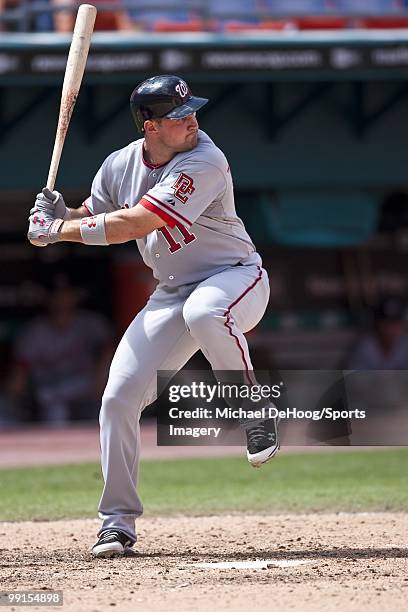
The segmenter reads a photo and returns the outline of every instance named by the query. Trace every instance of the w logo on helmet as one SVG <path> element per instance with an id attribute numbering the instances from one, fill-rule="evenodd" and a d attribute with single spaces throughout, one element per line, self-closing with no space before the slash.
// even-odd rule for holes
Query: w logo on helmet
<path id="1" fill-rule="evenodd" d="M 175 87 L 176 90 L 183 99 L 188 93 L 188 89 L 187 85 L 183 81 L 179 81 L 179 82 Z"/>
<path id="2" fill-rule="evenodd" d="M 173 186 L 175 197 L 183 203 L 185 204 L 191 194 L 195 191 L 195 187 L 193 185 L 193 179 L 187 175 L 182 172 L 176 181 Z"/>

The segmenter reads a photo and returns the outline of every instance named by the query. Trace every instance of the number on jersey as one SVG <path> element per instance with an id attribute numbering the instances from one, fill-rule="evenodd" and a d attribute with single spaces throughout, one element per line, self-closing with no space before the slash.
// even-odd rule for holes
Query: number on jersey
<path id="1" fill-rule="evenodd" d="M 163 227 L 158 229 L 164 237 L 169 246 L 168 250 L 172 254 L 183 248 L 183 244 L 182 244 L 175 239 L 170 231 L 168 227 Z M 182 240 L 185 246 L 186 245 L 196 240 L 196 236 L 188 231 L 183 225 L 177 223 L 176 228 L 181 235 Z"/>

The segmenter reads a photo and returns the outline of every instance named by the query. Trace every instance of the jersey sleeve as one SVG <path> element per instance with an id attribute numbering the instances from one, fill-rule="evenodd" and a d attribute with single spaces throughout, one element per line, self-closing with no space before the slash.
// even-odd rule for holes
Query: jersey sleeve
<path id="1" fill-rule="evenodd" d="M 207 162 L 197 162 L 186 165 L 178 164 L 166 176 L 144 195 L 140 203 L 146 208 L 161 217 L 171 228 L 179 224 L 190 227 L 212 202 L 222 197 L 226 189 L 226 180 L 220 168 Z"/>
<path id="2" fill-rule="evenodd" d="M 115 199 L 112 192 L 113 178 L 112 161 L 111 156 L 105 160 L 92 181 L 91 195 L 82 203 L 92 215 L 107 212 L 117 211 L 118 207 L 115 203 Z"/>

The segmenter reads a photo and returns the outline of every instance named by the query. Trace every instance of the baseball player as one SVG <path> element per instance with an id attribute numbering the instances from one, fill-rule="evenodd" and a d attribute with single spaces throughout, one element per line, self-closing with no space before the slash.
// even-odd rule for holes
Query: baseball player
<path id="1" fill-rule="evenodd" d="M 135 88 L 130 99 L 131 110 L 138 129 L 145 136 L 108 156 L 94 178 L 90 195 L 79 209 L 67 208 L 60 192 L 42 189 L 31 212 L 28 239 L 40 247 L 63 240 L 105 246 L 135 240 L 145 263 L 151 268 L 158 284 L 145 307 L 137 315 L 121 339 L 113 359 L 100 413 L 102 466 L 104 486 L 99 508 L 102 525 L 92 552 L 97 558 L 121 555 L 136 542 L 135 521 L 142 513 L 143 507 L 136 491 L 140 448 L 139 420 L 142 410 L 156 398 L 156 378 L 158 370 L 178 371 L 199 348 L 216 371 L 242 371 L 251 380 L 252 363 L 244 333 L 255 327 L 264 314 L 269 298 L 269 283 L 261 259 L 235 210 L 231 172 L 224 154 L 198 126 L 196 112 L 209 100 L 193 96 L 185 81 L 174 75 L 162 75 L 147 79 Z M 279 447 L 277 424 L 272 418 L 246 427 L 248 462 L 257 467 L 273 458 Z"/>

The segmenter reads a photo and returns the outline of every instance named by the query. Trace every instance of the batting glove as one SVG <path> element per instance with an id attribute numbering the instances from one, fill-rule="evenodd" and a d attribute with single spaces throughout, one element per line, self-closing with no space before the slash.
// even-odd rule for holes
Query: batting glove
<path id="1" fill-rule="evenodd" d="M 45 187 L 43 188 L 41 193 L 37 194 L 34 206 L 30 211 L 30 216 L 37 212 L 43 212 L 52 217 L 65 220 L 69 219 L 71 215 L 70 211 L 66 206 L 62 194 L 57 191 L 52 191 Z"/>
<path id="2" fill-rule="evenodd" d="M 30 243 L 36 246 L 43 247 L 56 242 L 60 240 L 59 230 L 64 221 L 61 219 L 56 219 L 44 212 L 40 211 L 32 214 L 29 219 L 29 228 L 27 236 Z"/>

